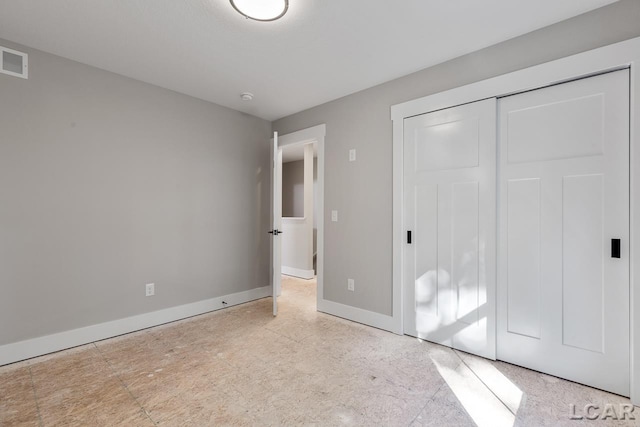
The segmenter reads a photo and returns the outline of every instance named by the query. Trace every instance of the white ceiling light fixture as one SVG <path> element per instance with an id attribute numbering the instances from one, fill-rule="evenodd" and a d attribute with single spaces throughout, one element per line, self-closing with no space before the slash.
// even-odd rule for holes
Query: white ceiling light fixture
<path id="1" fill-rule="evenodd" d="M 284 16 L 288 10 L 289 0 L 230 0 L 231 4 L 237 12 L 249 19 L 252 19 L 258 21 L 274 21 Z"/>
<path id="2" fill-rule="evenodd" d="M 254 96 L 252 93 L 248 92 L 243 92 L 240 96 L 243 101 L 249 101 L 253 100 Z"/>

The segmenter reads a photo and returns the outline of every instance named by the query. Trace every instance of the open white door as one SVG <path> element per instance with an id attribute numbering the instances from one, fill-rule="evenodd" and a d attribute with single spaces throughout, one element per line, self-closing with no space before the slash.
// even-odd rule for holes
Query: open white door
<path id="1" fill-rule="evenodd" d="M 272 169 L 272 181 L 273 227 L 269 232 L 272 236 L 272 270 L 273 274 L 272 279 L 273 315 L 277 316 L 277 298 L 280 293 L 281 283 L 281 240 L 278 235 L 281 234 L 282 201 L 281 203 L 282 191 L 281 170 L 282 160 L 280 151 L 278 147 L 278 133 L 274 132 L 272 147 L 273 160 Z"/>

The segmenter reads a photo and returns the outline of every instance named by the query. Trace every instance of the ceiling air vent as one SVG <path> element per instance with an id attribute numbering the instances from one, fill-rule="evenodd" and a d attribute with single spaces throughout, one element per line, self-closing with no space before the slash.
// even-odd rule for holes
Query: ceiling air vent
<path id="1" fill-rule="evenodd" d="M 6 48 L 0 46 L 0 73 L 27 79 L 28 77 L 28 55 L 25 53 Z"/>

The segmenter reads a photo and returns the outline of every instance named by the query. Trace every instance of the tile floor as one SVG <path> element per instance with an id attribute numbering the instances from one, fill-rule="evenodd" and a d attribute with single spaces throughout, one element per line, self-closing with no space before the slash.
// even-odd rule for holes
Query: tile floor
<path id="1" fill-rule="evenodd" d="M 399 336 L 324 314 L 315 312 L 315 282 L 284 278 L 279 317 L 271 316 L 271 299 L 265 299 L 24 362 L 0 368 L 0 426 L 162 426 L 267 425 L 452 426 L 571 426 L 640 425 L 640 408 L 635 408 L 636 421 L 572 420 L 571 415 L 581 416 L 586 404 L 598 405 L 600 414 L 609 403 L 619 416 L 628 399 L 500 362 L 492 362 L 408 337 Z"/>

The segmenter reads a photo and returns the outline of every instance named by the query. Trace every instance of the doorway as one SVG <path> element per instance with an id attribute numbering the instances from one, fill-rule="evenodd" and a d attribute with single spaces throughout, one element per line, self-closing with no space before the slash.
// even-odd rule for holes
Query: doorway
<path id="1" fill-rule="evenodd" d="M 316 280 L 316 294 L 315 309 L 322 300 L 323 292 L 324 241 L 323 235 L 324 225 L 324 148 L 325 124 L 280 136 L 276 132 L 272 141 L 273 148 L 272 201 L 272 220 L 273 228 L 270 232 L 274 243 L 272 247 L 272 272 L 271 276 L 274 302 L 274 315 L 277 315 L 277 298 L 282 292 L 282 274 L 295 279 L 288 282 L 293 283 L 297 280 Z"/>
<path id="2" fill-rule="evenodd" d="M 282 190 L 282 210 L 281 273 L 285 275 L 307 280 L 312 280 L 315 276 L 317 249 L 317 214 L 316 210 L 317 180 L 317 142 L 302 144 L 293 144 L 281 147 L 282 159 L 282 177 L 281 182 Z"/>

